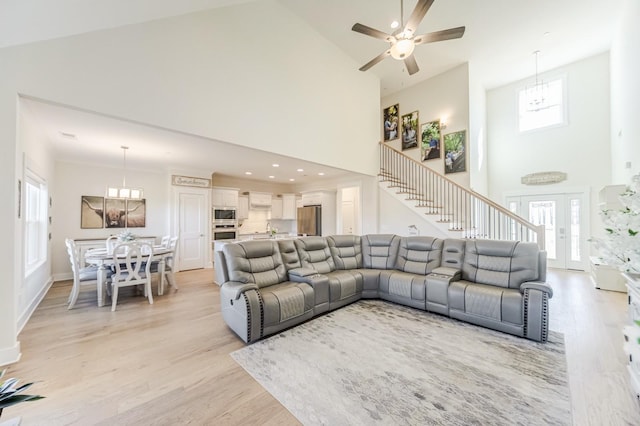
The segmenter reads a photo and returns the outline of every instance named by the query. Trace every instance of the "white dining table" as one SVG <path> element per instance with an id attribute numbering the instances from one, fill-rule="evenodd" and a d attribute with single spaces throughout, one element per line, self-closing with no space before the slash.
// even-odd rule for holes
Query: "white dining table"
<path id="1" fill-rule="evenodd" d="M 104 293 L 106 289 L 107 275 L 107 268 L 115 263 L 113 253 L 109 253 L 105 247 L 86 250 L 84 259 L 86 263 L 98 266 L 97 277 L 97 283 L 98 307 L 104 306 Z M 160 276 L 160 282 L 158 288 L 158 294 L 163 296 L 164 288 L 164 275 L 166 260 L 174 255 L 174 250 L 163 246 L 153 246 L 153 250 L 152 261 L 158 261 L 158 272 Z M 148 257 L 148 255 L 143 255 L 143 257 Z M 126 257 L 123 253 L 122 258 Z"/>

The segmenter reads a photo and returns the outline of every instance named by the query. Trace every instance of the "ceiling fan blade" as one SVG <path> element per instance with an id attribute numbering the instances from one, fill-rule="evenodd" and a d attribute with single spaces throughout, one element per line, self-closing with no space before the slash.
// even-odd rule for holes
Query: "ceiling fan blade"
<path id="1" fill-rule="evenodd" d="M 458 27 L 417 36 L 415 36 L 414 41 L 415 45 L 441 41 L 460 38 L 464 35 L 465 27 L 461 26 L 462 27 Z"/>
<path id="2" fill-rule="evenodd" d="M 376 38 L 384 40 L 388 42 L 392 42 L 396 39 L 391 35 L 378 30 L 367 26 L 362 24 L 357 23 L 353 25 L 352 30 L 356 32 Z"/>
<path id="3" fill-rule="evenodd" d="M 390 55 L 390 52 L 391 51 L 387 50 L 382 53 L 364 65 L 358 70 L 362 71 L 366 71 L 367 70 L 376 64 L 380 62 L 386 57 Z"/>
<path id="4" fill-rule="evenodd" d="M 410 56 L 404 59 L 404 63 L 408 72 L 409 75 L 412 75 L 420 70 L 418 66 L 414 55 L 410 55 Z"/>
<path id="5" fill-rule="evenodd" d="M 414 35 L 419 25 L 434 1 L 435 0 L 419 0 L 410 16 L 404 29 L 405 33 L 409 32 Z"/>

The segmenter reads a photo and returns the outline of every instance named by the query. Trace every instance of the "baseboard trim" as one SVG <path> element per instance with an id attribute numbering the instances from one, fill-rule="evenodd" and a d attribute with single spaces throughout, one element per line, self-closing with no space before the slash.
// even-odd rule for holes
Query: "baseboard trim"
<path id="1" fill-rule="evenodd" d="M 73 278 L 73 274 L 72 272 L 69 272 L 65 273 L 53 274 L 53 281 L 56 282 L 61 281 L 72 280 Z"/>
<path id="2" fill-rule="evenodd" d="M 38 293 L 29 304 L 25 310 L 19 317 L 17 323 L 17 330 L 18 336 L 31 316 L 35 311 L 39 304 L 44 298 L 51 287 L 54 281 L 52 277 L 50 277 L 45 284 Z"/>
<path id="3" fill-rule="evenodd" d="M 15 363 L 19 361 L 21 357 L 20 347 L 20 343 L 17 341 L 13 347 L 4 348 L 0 348 L 0 366 L 2 366 Z"/>

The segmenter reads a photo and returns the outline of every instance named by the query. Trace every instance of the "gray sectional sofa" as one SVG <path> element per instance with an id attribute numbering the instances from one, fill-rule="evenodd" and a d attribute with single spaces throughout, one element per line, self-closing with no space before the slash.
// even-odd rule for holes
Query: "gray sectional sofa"
<path id="1" fill-rule="evenodd" d="M 220 295 L 223 318 L 228 325 L 243 341 L 250 343 L 305 321 L 315 316 L 341 307 L 360 299 L 377 298 L 446 316 L 536 341 L 546 342 L 548 330 L 548 299 L 552 297 L 552 289 L 546 282 L 546 255 L 536 244 L 512 241 L 444 239 L 423 236 L 403 237 L 387 234 L 358 236 L 307 237 L 288 240 L 261 240 L 226 244 L 216 258 L 216 274 L 222 275 Z"/>

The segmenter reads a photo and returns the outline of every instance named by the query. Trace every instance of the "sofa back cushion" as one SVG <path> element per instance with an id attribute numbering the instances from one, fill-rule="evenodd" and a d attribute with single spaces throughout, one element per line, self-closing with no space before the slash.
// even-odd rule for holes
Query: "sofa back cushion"
<path id="1" fill-rule="evenodd" d="M 299 257 L 298 252 L 295 246 L 294 240 L 289 240 L 283 239 L 277 241 L 278 245 L 286 271 L 290 271 L 291 269 L 300 268 L 301 266 L 301 262 Z"/>
<path id="2" fill-rule="evenodd" d="M 444 240 L 441 262 L 441 267 L 447 267 L 459 270 L 462 270 L 463 263 L 465 251 L 465 240 L 461 239 L 455 239 L 449 238 Z"/>
<path id="3" fill-rule="evenodd" d="M 311 268 L 322 274 L 328 273 L 334 271 L 336 268 L 329 248 L 326 240 L 324 237 L 316 236 L 312 236 L 308 237 L 305 237 L 294 240 L 298 253 L 303 268 Z"/>
<path id="4" fill-rule="evenodd" d="M 433 269 L 440 266 L 443 244 L 443 240 L 437 238 L 425 236 L 413 236 L 411 237 L 401 237 L 399 247 L 395 269 L 408 273 L 425 275 L 431 273 Z"/>
<path id="5" fill-rule="evenodd" d="M 265 287 L 283 282 L 287 280 L 287 275 L 277 243 L 274 241 L 246 241 L 244 242 L 225 244 L 223 248 L 230 280 L 245 283 L 254 283 L 260 288 Z"/>
<path id="6" fill-rule="evenodd" d="M 362 268 L 361 236 L 352 235 L 341 235 L 337 236 L 331 236 L 327 237 L 327 242 L 337 270 L 341 270 Z"/>
<path id="7" fill-rule="evenodd" d="M 399 249 L 400 237 L 393 234 L 370 234 L 362 237 L 362 248 L 363 264 L 364 268 L 375 269 L 394 269 Z"/>
<path id="8" fill-rule="evenodd" d="M 507 288 L 519 288 L 523 282 L 539 280 L 539 249 L 536 243 L 529 243 L 513 241 L 483 240 L 467 240 L 465 246 L 465 251 L 462 274 L 464 280 Z"/>

